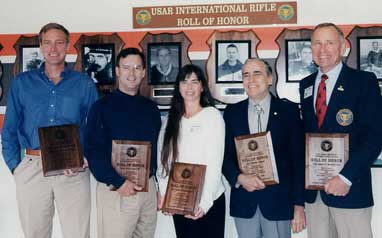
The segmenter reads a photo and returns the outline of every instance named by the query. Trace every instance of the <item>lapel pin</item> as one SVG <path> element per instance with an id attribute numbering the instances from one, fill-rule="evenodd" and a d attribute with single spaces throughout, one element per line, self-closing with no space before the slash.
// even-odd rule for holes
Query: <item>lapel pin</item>
<path id="1" fill-rule="evenodd" d="M 279 113 L 275 112 L 272 114 L 276 116 L 276 115 Z"/>
<path id="2" fill-rule="evenodd" d="M 336 89 L 339 91 L 344 91 L 344 89 L 342 85 L 341 85 Z"/>

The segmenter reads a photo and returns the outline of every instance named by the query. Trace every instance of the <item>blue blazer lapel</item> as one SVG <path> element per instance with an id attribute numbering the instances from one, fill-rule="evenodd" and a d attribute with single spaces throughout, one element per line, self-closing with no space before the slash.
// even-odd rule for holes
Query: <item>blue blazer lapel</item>
<path id="1" fill-rule="evenodd" d="M 239 134 L 244 135 L 250 134 L 248 118 L 248 104 L 249 102 L 247 98 L 244 102 L 240 104 L 239 115 L 238 113 L 237 118 L 238 128 L 240 128 L 240 130 Z"/>
<path id="2" fill-rule="evenodd" d="M 267 126 L 266 131 L 270 131 L 273 129 L 271 129 L 276 121 L 275 119 L 276 119 L 279 109 L 279 105 L 275 99 L 275 98 L 271 93 L 271 100 L 269 114 Z"/>
<path id="3" fill-rule="evenodd" d="M 302 92 L 303 93 L 307 88 L 312 87 L 312 95 L 308 97 L 304 98 L 304 93 L 303 95 L 301 103 L 303 105 L 305 113 L 304 114 L 304 121 L 309 122 L 310 124 L 310 128 L 318 129 L 317 126 L 317 120 L 314 108 L 314 96 L 315 92 L 314 91 L 315 85 L 315 80 L 317 76 L 317 72 L 308 77 L 307 84 L 306 82 L 305 87 Z"/>

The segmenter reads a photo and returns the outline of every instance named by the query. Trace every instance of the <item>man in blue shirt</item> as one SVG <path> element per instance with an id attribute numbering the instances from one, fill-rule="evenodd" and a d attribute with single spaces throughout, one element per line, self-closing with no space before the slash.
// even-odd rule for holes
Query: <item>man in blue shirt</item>
<path id="1" fill-rule="evenodd" d="M 157 139 L 161 125 L 160 113 L 155 103 L 139 94 L 139 88 L 145 75 L 145 63 L 143 54 L 137 48 L 128 48 L 122 50 L 117 57 L 116 64 L 116 70 L 118 89 L 96 102 L 92 107 L 89 114 L 86 132 L 85 154 L 91 171 L 98 182 L 97 187 L 98 238 L 117 237 L 137 237 L 150 238 L 154 237 L 157 209 L 156 190 L 154 179 L 156 169 L 157 151 Z M 151 153 L 150 176 L 148 188 L 148 192 L 141 192 L 142 187 L 123 177 L 114 169 L 111 162 L 112 146 L 112 140 L 123 140 L 146 141 L 151 143 Z"/>
<path id="2" fill-rule="evenodd" d="M 67 169 L 64 175 L 44 177 L 42 173 L 40 145 L 38 135 L 38 128 L 43 127 L 67 124 L 75 124 L 79 126 L 82 143 L 86 120 L 90 107 L 97 98 L 97 93 L 94 83 L 86 75 L 70 70 L 65 63 L 65 57 L 69 47 L 69 33 L 67 29 L 56 23 L 50 23 L 42 27 L 39 34 L 40 48 L 46 61 L 38 69 L 19 74 L 13 81 L 7 99 L 7 106 L 4 124 L 2 132 L 2 151 L 5 162 L 14 175 L 16 184 L 18 208 L 23 231 L 26 238 L 50 238 L 52 231 L 52 221 L 56 204 L 64 237 L 77 238 L 89 238 L 90 202 L 90 193 L 89 172 L 77 173 Z"/>

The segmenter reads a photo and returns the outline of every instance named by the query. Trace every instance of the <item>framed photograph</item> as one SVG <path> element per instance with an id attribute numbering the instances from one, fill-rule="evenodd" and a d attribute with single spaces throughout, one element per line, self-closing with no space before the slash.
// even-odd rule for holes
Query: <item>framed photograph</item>
<path id="1" fill-rule="evenodd" d="M 142 40 L 138 44 L 143 50 L 144 55 L 146 55 L 147 62 L 146 73 L 140 88 L 140 94 L 150 98 L 161 106 L 167 106 L 171 104 L 175 84 L 177 75 L 181 67 L 191 63 L 191 62 L 187 53 L 191 44 L 190 40 L 184 32 L 177 33 L 162 33 L 158 34 L 146 33 Z"/>
<path id="2" fill-rule="evenodd" d="M 20 57 L 21 55 L 20 66 L 21 72 L 24 72 L 36 69 L 44 62 L 44 58 L 40 51 L 39 45 L 28 45 L 24 46 L 20 45 L 20 53 L 21 51 Z"/>
<path id="3" fill-rule="evenodd" d="M 148 51 L 147 60 L 149 68 L 148 73 L 148 81 L 149 85 L 157 85 L 174 84 L 176 80 L 176 77 L 181 67 L 181 42 L 169 42 L 165 43 L 148 43 Z"/>
<path id="4" fill-rule="evenodd" d="M 0 62 L 0 101 L 2 100 L 3 96 L 3 85 L 2 81 L 3 71 L 3 67 L 1 61 Z M 3 47 L 0 43 L 0 51 L 1 51 Z"/>
<path id="5" fill-rule="evenodd" d="M 314 64 L 312 56 L 311 43 L 309 39 L 295 39 L 293 40 L 286 40 L 285 44 L 286 46 L 285 63 L 286 61 L 286 82 L 297 82 L 309 75 L 317 71 L 317 66 Z"/>
<path id="6" fill-rule="evenodd" d="M 358 37 L 357 40 L 358 50 L 357 54 L 358 58 L 358 69 L 366 71 L 373 72 L 379 80 L 382 80 L 382 36 L 378 37 Z"/>
<path id="7" fill-rule="evenodd" d="M 251 57 L 251 40 L 238 40 L 234 41 L 218 40 L 215 45 L 216 49 L 216 73 L 216 83 L 242 83 L 242 72 L 241 68 L 246 60 Z"/>
<path id="8" fill-rule="evenodd" d="M 110 43 L 105 44 L 86 44 L 82 45 L 82 53 L 81 51 L 82 59 L 82 67 L 83 71 L 91 77 L 96 84 L 103 85 L 110 85 L 115 83 L 115 55 L 114 44 Z"/>

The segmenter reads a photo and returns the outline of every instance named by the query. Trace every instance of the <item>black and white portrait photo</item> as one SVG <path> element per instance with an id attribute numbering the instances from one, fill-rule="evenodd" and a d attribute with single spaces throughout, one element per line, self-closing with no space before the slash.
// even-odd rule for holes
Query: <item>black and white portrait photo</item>
<path id="1" fill-rule="evenodd" d="M 317 66 L 314 64 L 312 56 L 311 44 L 310 40 L 290 40 L 286 42 L 287 50 L 286 54 L 287 70 L 287 82 L 297 82 L 309 75 L 317 71 Z"/>
<path id="2" fill-rule="evenodd" d="M 216 66 L 217 64 L 216 73 L 216 83 L 238 83 L 242 82 L 242 73 L 241 69 L 244 63 L 247 59 L 251 57 L 250 53 L 251 45 L 251 41 L 216 41 Z"/>
<path id="3" fill-rule="evenodd" d="M 382 37 L 378 38 L 362 38 L 358 39 L 359 44 L 358 50 L 359 48 L 358 57 L 358 63 L 359 69 L 375 73 L 376 77 L 381 80 L 382 78 Z"/>
<path id="4" fill-rule="evenodd" d="M 113 84 L 115 81 L 115 61 L 114 48 L 114 44 L 96 44 L 92 45 L 84 45 L 82 49 L 82 65 L 83 71 L 91 77 L 96 84 Z"/>
<path id="5" fill-rule="evenodd" d="M 21 66 L 22 72 L 24 72 L 32 70 L 39 68 L 39 67 L 44 60 L 43 55 L 41 54 L 39 46 L 38 45 L 36 46 L 21 46 L 22 57 L 21 62 Z"/>
<path id="6" fill-rule="evenodd" d="M 153 85 L 168 84 L 172 84 L 176 81 L 176 77 L 181 66 L 181 43 L 152 43 L 148 45 L 148 60 L 150 68 L 148 78 L 149 84 Z"/>

